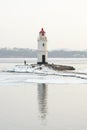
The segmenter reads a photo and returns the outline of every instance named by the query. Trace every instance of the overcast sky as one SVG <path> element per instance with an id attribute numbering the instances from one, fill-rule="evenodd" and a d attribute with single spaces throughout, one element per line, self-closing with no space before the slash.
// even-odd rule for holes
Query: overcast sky
<path id="1" fill-rule="evenodd" d="M 37 38 L 39 34 L 40 29 L 43 27 L 46 32 L 46 33 L 48 40 L 48 48 L 49 50 L 56 49 L 73 49 L 78 50 L 87 49 L 87 0 L 0 0 L 0 47 L 9 47 L 13 48 L 14 47 L 27 48 L 36 49 L 37 47 Z"/>

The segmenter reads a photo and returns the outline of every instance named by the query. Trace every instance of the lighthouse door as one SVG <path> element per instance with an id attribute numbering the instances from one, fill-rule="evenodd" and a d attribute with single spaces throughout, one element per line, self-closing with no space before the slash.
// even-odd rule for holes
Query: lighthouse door
<path id="1" fill-rule="evenodd" d="M 45 55 L 42 55 L 42 63 L 45 63 Z"/>

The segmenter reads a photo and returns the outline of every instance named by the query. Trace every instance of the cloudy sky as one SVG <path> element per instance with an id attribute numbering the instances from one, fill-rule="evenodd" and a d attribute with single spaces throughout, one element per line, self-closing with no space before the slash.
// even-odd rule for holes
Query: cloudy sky
<path id="1" fill-rule="evenodd" d="M 37 40 L 38 34 L 41 28 L 43 27 L 46 32 L 46 33 L 48 40 L 48 48 L 49 50 L 56 49 L 71 49 L 80 50 L 87 49 L 87 0 L 0 0 L 0 47 L 9 47 L 13 48 L 14 47 L 27 48 L 36 49 L 37 47 Z"/>

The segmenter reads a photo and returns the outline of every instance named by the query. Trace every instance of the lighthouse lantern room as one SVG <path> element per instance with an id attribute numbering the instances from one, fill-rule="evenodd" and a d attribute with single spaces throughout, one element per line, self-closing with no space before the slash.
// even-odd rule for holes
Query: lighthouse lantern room
<path id="1" fill-rule="evenodd" d="M 38 45 L 38 50 L 37 59 L 38 57 L 37 61 L 38 59 L 37 63 L 40 64 L 47 64 L 47 57 L 48 53 L 47 48 L 47 37 L 45 35 L 46 33 L 43 28 L 42 28 L 40 32 L 39 32 Z"/>

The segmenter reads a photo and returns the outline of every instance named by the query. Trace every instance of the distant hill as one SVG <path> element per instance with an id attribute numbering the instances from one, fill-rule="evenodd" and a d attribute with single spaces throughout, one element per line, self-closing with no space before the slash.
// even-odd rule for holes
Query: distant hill
<path id="1" fill-rule="evenodd" d="M 37 50 L 25 48 L 24 49 L 22 48 L 15 48 L 11 49 L 5 48 L 0 48 L 0 58 L 36 58 L 37 56 Z M 49 51 L 48 53 L 48 57 L 51 58 L 87 58 L 87 50 L 79 51 L 64 50 L 52 50 L 54 51 Z"/>

